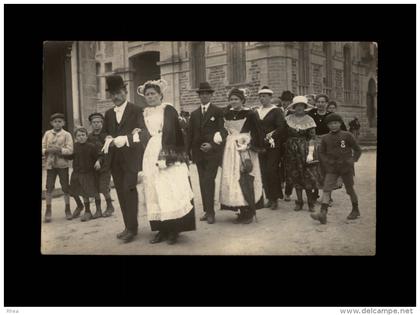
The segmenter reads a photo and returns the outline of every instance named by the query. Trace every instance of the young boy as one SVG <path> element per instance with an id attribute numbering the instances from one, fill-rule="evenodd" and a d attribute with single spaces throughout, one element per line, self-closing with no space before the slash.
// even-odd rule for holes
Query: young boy
<path id="1" fill-rule="evenodd" d="M 73 218 L 77 218 L 83 209 L 83 205 L 80 196 L 84 197 L 83 198 L 85 212 L 81 219 L 83 222 L 88 221 L 93 218 L 93 216 L 90 210 L 90 205 L 89 198 L 94 197 L 97 201 L 100 197 L 95 182 L 95 164 L 98 158 L 98 151 L 95 145 L 87 142 L 88 132 L 84 127 L 80 127 L 75 130 L 74 135 L 76 143 L 74 145 L 74 151 L 71 157 L 73 160 L 73 170 L 70 181 L 70 187 L 71 193 L 77 204 L 77 208 L 73 214 Z M 98 217 L 98 212 L 101 214 L 100 204 L 96 203 L 96 217 Z"/>
<path id="2" fill-rule="evenodd" d="M 96 146 L 98 151 L 100 155 L 99 159 L 95 162 L 95 183 L 98 191 L 104 195 L 107 205 L 107 207 L 104 213 L 98 210 L 93 216 L 93 220 L 102 216 L 107 217 L 111 216 L 114 211 L 112 200 L 110 194 L 110 181 L 111 177 L 110 166 L 110 160 L 108 155 L 101 154 L 101 150 L 105 142 L 106 134 L 102 132 L 104 117 L 101 113 L 94 113 L 89 116 L 89 120 L 92 128 L 92 132 L 88 136 L 88 141 Z M 101 209 L 101 198 L 95 198 L 95 202 L 97 209 Z"/>
<path id="3" fill-rule="evenodd" d="M 71 220 L 72 216 L 70 209 L 69 198 L 69 160 L 64 157 L 67 155 L 71 155 L 73 152 L 73 140 L 71 134 L 63 129 L 65 124 L 64 115 L 60 113 L 55 113 L 50 118 L 50 124 L 52 125 L 53 129 L 46 131 L 42 140 L 42 153 L 46 159 L 47 178 L 46 187 L 46 210 L 44 220 L 44 222 L 50 222 L 51 220 L 52 211 L 51 206 L 52 192 L 54 188 L 57 175 L 58 175 L 64 196 L 65 206 L 65 213 L 66 219 Z"/>
<path id="4" fill-rule="evenodd" d="M 341 177 L 344 183 L 347 194 L 349 195 L 352 203 L 352 210 L 347 219 L 352 220 L 357 219 L 360 215 L 358 204 L 358 198 L 354 188 L 354 162 L 357 162 L 361 155 L 361 149 L 350 132 L 340 130 L 342 119 L 338 114 L 331 113 L 324 119 L 330 131 L 330 132 L 322 138 L 320 148 L 320 158 L 326 173 L 324 183 L 321 208 L 319 213 L 311 214 L 312 219 L 320 221 L 321 224 L 327 224 L 327 213 L 332 190 L 336 187 L 338 177 Z"/>

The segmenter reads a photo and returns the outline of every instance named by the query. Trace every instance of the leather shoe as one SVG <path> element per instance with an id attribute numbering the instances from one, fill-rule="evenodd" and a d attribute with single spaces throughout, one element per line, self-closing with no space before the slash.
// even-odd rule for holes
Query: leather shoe
<path id="1" fill-rule="evenodd" d="M 117 238 L 120 239 L 126 234 L 127 234 L 128 230 L 126 229 L 124 229 L 124 230 L 116 235 Z"/>
<path id="2" fill-rule="evenodd" d="M 150 243 L 153 244 L 159 243 L 166 239 L 166 235 L 161 232 L 158 232 L 152 240 L 150 240 Z"/>
<path id="3" fill-rule="evenodd" d="M 207 223 L 210 224 L 214 224 L 215 222 L 215 217 L 214 215 L 211 215 L 207 216 Z"/>
<path id="4" fill-rule="evenodd" d="M 170 245 L 175 245 L 173 244 L 177 243 L 178 237 L 178 233 L 170 233 L 168 236 L 167 244 L 168 243 Z"/>
<path id="5" fill-rule="evenodd" d="M 127 232 L 123 237 L 122 235 L 121 240 L 125 243 L 127 243 L 133 241 L 133 240 L 137 233 L 135 233 L 131 231 L 127 231 Z"/>
<path id="6" fill-rule="evenodd" d="M 122 239 L 122 237 L 123 237 L 129 232 L 127 231 L 129 230 L 125 229 L 124 230 L 116 235 L 116 236 L 118 239 Z M 135 234 L 133 235 L 137 235 L 137 231 L 131 233 Z"/>

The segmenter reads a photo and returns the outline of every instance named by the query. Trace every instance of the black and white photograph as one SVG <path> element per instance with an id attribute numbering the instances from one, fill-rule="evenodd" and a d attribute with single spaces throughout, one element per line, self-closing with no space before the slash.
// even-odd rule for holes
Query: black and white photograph
<path id="1" fill-rule="evenodd" d="M 415 314 L 417 297 L 417 210 L 415 202 L 420 190 L 416 184 L 416 92 L 420 86 L 416 78 L 416 4 L 397 5 L 276 2 L 256 3 L 229 1 L 225 4 L 161 1 L 140 4 L 131 0 L 123 4 L 94 1 L 88 4 L 3 4 L 0 17 L 4 19 L 0 64 L 4 69 L 0 123 L 0 177 L 4 177 L 0 199 L 0 221 L 4 221 L 1 245 L 2 251 L 4 294 L 0 294 L 0 305 L 5 314 L 48 314 L 86 312 L 133 314 L 166 313 L 185 315 L 201 313 L 251 314 Z"/>
<path id="2" fill-rule="evenodd" d="M 41 251 L 43 255 L 338 255 L 373 256 L 376 252 L 376 162 L 378 90 L 378 43 L 363 41 L 261 41 L 44 41 L 43 46 L 42 148 L 42 206 Z"/>

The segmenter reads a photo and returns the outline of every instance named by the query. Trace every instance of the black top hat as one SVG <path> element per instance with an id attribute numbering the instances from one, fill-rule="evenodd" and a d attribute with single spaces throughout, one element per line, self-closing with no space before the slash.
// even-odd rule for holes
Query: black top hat
<path id="1" fill-rule="evenodd" d="M 50 121 L 54 121 L 52 120 L 59 118 L 64 120 L 65 118 L 64 114 L 60 113 L 55 113 L 50 116 Z"/>
<path id="2" fill-rule="evenodd" d="M 294 97 L 294 95 L 291 91 L 287 90 L 285 91 L 283 91 L 280 97 L 281 100 L 286 101 L 292 101 Z"/>
<path id="3" fill-rule="evenodd" d="M 208 92 L 213 93 L 214 91 L 211 87 L 209 83 L 207 82 L 201 82 L 199 85 L 199 90 L 198 88 L 197 93 L 204 92 Z"/>
<path id="4" fill-rule="evenodd" d="M 122 77 L 118 75 L 112 75 L 106 77 L 107 88 L 106 91 L 115 91 L 125 87 L 126 85 L 124 82 Z"/>
<path id="5" fill-rule="evenodd" d="M 104 120 L 104 116 L 100 113 L 94 112 L 96 113 L 91 113 L 93 114 L 89 115 L 88 119 L 90 122 L 95 118 L 102 118 L 100 119 Z"/>

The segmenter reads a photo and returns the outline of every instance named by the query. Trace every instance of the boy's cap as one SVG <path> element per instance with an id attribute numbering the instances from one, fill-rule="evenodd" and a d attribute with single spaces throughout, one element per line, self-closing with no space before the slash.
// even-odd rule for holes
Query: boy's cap
<path id="1" fill-rule="evenodd" d="M 329 114 L 325 119 L 325 123 L 327 124 L 333 121 L 337 121 L 340 122 L 342 121 L 342 117 L 340 115 L 333 113 L 331 114 Z"/>
<path id="2" fill-rule="evenodd" d="M 65 119 L 64 114 L 60 113 L 55 113 L 50 116 L 50 121 L 54 121 L 52 120 L 59 118 L 64 120 Z"/>
<path id="3" fill-rule="evenodd" d="M 90 114 L 88 118 L 90 122 L 95 118 L 102 118 L 100 119 L 104 120 L 104 116 L 100 113 L 94 112 L 96 113 L 92 113 L 91 116 Z"/>

